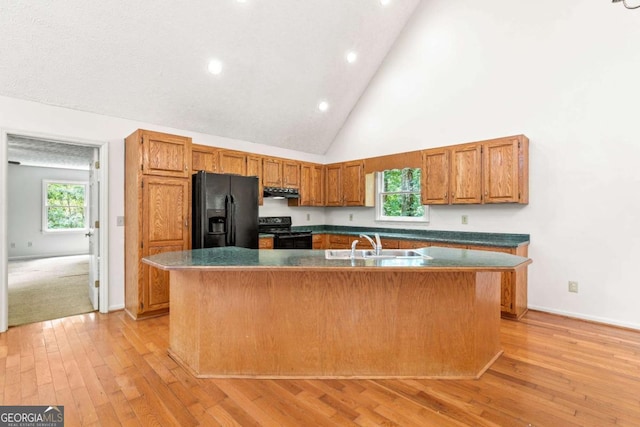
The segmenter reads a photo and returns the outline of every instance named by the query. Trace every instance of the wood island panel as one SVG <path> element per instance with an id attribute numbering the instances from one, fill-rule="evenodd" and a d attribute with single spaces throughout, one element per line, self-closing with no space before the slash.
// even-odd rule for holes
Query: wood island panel
<path id="1" fill-rule="evenodd" d="M 404 272 L 305 270 L 260 270 L 234 271 L 181 269 L 171 271 L 170 356 L 197 377 L 298 378 L 381 378 L 394 377 L 437 378 L 478 378 L 501 353 L 499 339 L 500 273 L 488 271 L 434 271 Z"/>

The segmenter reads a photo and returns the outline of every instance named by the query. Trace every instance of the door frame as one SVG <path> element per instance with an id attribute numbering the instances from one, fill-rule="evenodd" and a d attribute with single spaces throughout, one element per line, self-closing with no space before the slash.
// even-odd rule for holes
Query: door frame
<path id="1" fill-rule="evenodd" d="M 9 129 L 0 129 L 0 267 L 0 334 L 8 329 L 8 247 L 7 236 L 8 224 L 7 220 L 8 214 L 7 200 L 8 194 L 7 182 L 8 178 L 8 136 L 12 135 L 37 139 L 43 139 L 63 143 L 70 143 L 98 148 L 100 165 L 98 178 L 101 185 L 99 197 L 100 210 L 99 215 L 100 226 L 98 232 L 100 236 L 99 240 L 100 256 L 99 267 L 100 271 L 99 308 L 100 313 L 109 313 L 108 270 L 109 263 L 108 258 L 109 219 L 108 159 L 109 145 L 108 141 L 99 141 L 56 135 L 37 133 L 29 131 Z"/>

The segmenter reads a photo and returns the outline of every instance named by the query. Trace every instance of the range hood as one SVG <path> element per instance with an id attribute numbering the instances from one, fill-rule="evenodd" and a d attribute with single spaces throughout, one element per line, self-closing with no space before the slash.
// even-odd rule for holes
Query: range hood
<path id="1" fill-rule="evenodd" d="M 263 197 L 268 198 L 282 199 L 299 198 L 299 193 L 298 189 L 294 188 L 289 188 L 267 187 L 263 187 Z"/>

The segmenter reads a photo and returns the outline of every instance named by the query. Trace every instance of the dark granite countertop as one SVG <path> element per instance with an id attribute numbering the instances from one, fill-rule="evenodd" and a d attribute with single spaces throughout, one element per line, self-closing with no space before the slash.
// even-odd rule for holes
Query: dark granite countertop
<path id="1" fill-rule="evenodd" d="M 386 228 L 364 227 L 336 226 L 332 225 L 316 225 L 314 226 L 294 226 L 291 230 L 309 230 L 316 234 L 338 234 L 353 235 L 366 234 L 372 237 L 374 233 L 378 233 L 382 238 L 411 240 L 416 240 L 432 242 L 454 243 L 468 245 L 489 246 L 515 248 L 530 243 L 530 236 L 526 234 L 493 233 L 479 232 L 447 231 Z"/>
<path id="2" fill-rule="evenodd" d="M 426 268 L 436 270 L 455 270 L 464 269 L 497 271 L 502 270 L 510 270 L 520 265 L 531 263 L 528 258 L 503 253 L 475 250 L 434 247 L 416 249 L 426 258 L 360 259 L 325 259 L 325 250 L 262 250 L 231 247 L 200 249 L 188 251 L 168 252 L 143 258 L 144 263 L 166 270 L 200 269 L 205 270 L 225 269 L 252 270 L 280 268 L 303 269 L 339 269 L 343 268 L 386 269 Z"/>

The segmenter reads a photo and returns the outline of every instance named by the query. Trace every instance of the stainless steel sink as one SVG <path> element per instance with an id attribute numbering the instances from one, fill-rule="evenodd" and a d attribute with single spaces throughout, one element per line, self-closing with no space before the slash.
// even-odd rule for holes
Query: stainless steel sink
<path id="1" fill-rule="evenodd" d="M 353 259 L 385 259 L 394 258 L 419 259 L 417 258 L 431 259 L 431 257 L 422 254 L 414 250 L 408 249 L 382 249 L 378 255 L 372 250 L 356 250 L 352 253 L 354 254 Z M 327 249 L 325 252 L 325 259 L 351 259 L 352 250 L 348 249 Z"/>

